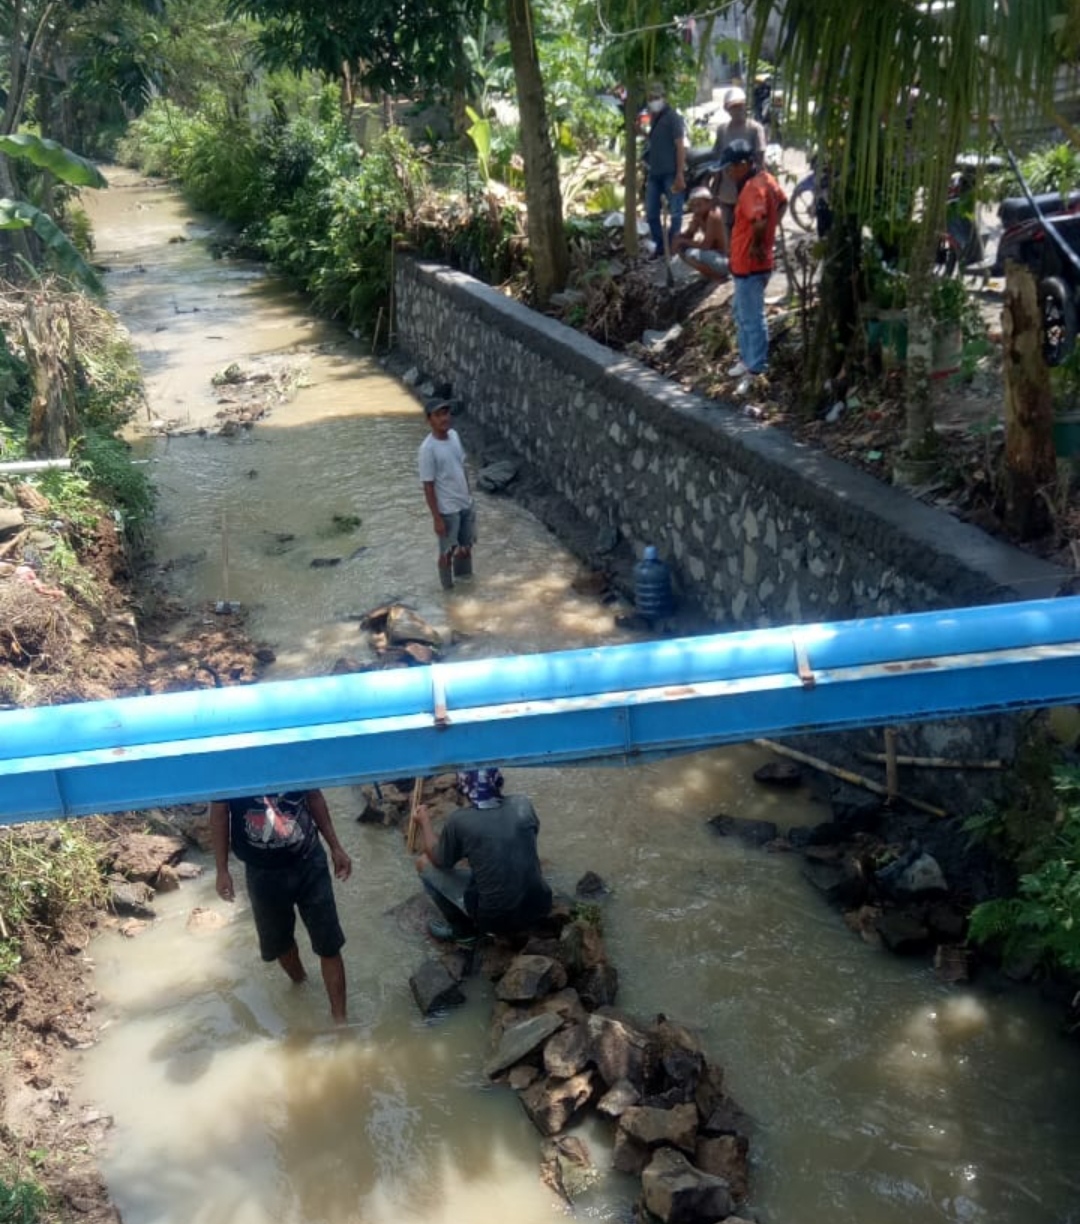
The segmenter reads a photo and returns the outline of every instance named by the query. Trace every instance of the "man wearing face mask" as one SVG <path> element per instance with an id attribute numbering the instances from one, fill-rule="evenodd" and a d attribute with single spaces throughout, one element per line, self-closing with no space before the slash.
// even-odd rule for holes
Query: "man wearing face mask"
<path id="1" fill-rule="evenodd" d="M 663 85 L 655 84 L 648 89 L 648 107 L 651 115 L 646 186 L 646 216 L 655 250 L 652 257 L 657 258 L 674 249 L 676 237 L 681 233 L 685 178 L 686 141 L 684 120 L 667 102 Z M 663 198 L 667 199 L 670 223 L 666 247 L 661 212 Z"/>

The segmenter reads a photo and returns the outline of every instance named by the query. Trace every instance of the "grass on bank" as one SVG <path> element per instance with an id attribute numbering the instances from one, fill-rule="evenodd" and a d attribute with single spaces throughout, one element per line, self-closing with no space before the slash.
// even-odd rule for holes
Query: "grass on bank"
<path id="1" fill-rule="evenodd" d="M 0 1174 L 0 1224 L 42 1224 L 48 1219 L 49 1197 L 46 1191 L 37 1181 L 14 1170 L 2 1170 Z"/>
<path id="2" fill-rule="evenodd" d="M 34 824 L 0 829 L 0 982 L 17 970 L 22 962 L 24 937 L 30 932 L 47 942 L 57 937 L 67 923 L 106 903 L 109 894 L 101 870 L 98 847 L 82 824 L 47 825 Z"/>

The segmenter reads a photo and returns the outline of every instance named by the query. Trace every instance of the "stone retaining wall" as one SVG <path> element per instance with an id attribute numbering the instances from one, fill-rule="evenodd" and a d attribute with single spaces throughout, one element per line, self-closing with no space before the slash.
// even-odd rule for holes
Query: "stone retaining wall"
<path id="1" fill-rule="evenodd" d="M 428 378 L 448 384 L 483 428 L 499 435 L 601 532 L 613 527 L 640 553 L 645 544 L 656 544 L 683 594 L 718 625 L 743 627 L 883 615 L 1053 595 L 1065 573 L 954 519 L 740 414 L 682 389 L 640 364 L 514 302 L 472 278 L 444 267 L 400 258 L 395 282 L 397 342 Z"/>

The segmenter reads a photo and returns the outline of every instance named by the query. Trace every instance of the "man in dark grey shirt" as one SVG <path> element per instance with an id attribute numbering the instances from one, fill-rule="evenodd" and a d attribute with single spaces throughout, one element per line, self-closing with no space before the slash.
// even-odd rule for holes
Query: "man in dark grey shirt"
<path id="1" fill-rule="evenodd" d="M 649 88 L 648 105 L 651 117 L 648 151 L 648 172 L 646 182 L 646 217 L 655 249 L 654 258 L 673 253 L 676 238 L 681 233 L 685 185 L 685 166 L 686 146 L 684 121 L 677 111 L 669 107 L 662 84 L 654 84 Z M 667 198 L 670 223 L 666 244 L 662 220 L 662 196 Z"/>
<path id="2" fill-rule="evenodd" d="M 539 822 L 531 801 L 523 795 L 502 795 L 502 776 L 496 768 L 459 774 L 459 788 L 470 798 L 472 806 L 451 812 L 436 838 L 429 810 L 421 804 L 416 814 L 424 852 L 417 864 L 423 885 L 448 921 L 430 923 L 431 934 L 444 939 L 470 938 L 480 933 L 510 934 L 526 928 L 549 914 L 553 896 L 542 875 L 537 849 Z M 467 859 L 468 869 L 454 867 Z"/>

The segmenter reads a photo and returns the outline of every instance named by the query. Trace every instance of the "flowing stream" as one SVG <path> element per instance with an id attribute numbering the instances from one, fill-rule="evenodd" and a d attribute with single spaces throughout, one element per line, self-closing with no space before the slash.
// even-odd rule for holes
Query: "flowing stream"
<path id="1" fill-rule="evenodd" d="M 527 791 L 541 815 L 541 851 L 552 885 L 566 892 L 590 868 L 612 886 L 602 911 L 610 954 L 620 973 L 620 1007 L 647 1018 L 661 1011 L 697 1030 L 735 1097 L 754 1119 L 751 1208 L 770 1224 L 1066 1224 L 1080 1220 L 1080 1053 L 1057 1033 L 1057 1015 L 1027 996 L 940 985 L 925 961 L 902 962 L 859 942 L 801 879 L 797 856 L 759 852 L 713 834 L 705 820 L 719 812 L 795 825 L 827 818 L 805 793 L 768 792 L 751 779 L 762 752 L 744 745 L 639 767 L 509 770 L 508 789 Z M 565 1218 L 566 1208 L 538 1179 L 539 1137 L 509 1090 L 490 1087 L 483 1075 L 491 985 L 470 977 L 466 1005 L 430 1022 L 418 1016 L 407 979 L 432 948 L 393 915 L 418 887 L 399 832 L 356 823 L 359 795 L 346 787 L 326 792 L 355 873 L 337 892 L 345 931 L 350 1027 L 332 1031 L 313 956 L 300 939 L 313 980 L 299 989 L 259 959 L 245 895 L 231 908 L 215 898 L 212 871 L 157 900 L 159 920 L 133 940 L 109 934 L 91 946 L 107 1029 L 84 1059 L 83 1096 L 115 1119 L 103 1171 L 126 1224 L 539 1224 Z M 509 499 L 481 498 L 475 582 L 446 596 L 437 585 L 434 538 L 416 477 L 415 454 L 427 426 L 415 398 L 259 268 L 210 259 L 207 222 L 192 215 L 172 191 L 116 170 L 111 189 L 88 201 L 114 308 L 129 328 L 146 367 L 150 417 L 211 430 L 138 442 L 159 490 L 157 553 L 164 590 L 192 604 L 228 598 L 243 605 L 254 635 L 275 647 L 274 678 L 326 674 L 339 656 L 365 657 L 356 614 L 393 596 L 458 637 L 455 657 L 562 649 L 624 640 L 608 609 L 570 589 L 578 565 L 542 526 Z M 215 436 L 213 374 L 232 364 L 268 370 L 289 361 L 303 373 L 295 398 L 232 439 Z M 595 1122 L 582 1129 L 600 1171 L 576 1214 L 599 1221 L 629 1220 L 637 1183 L 605 1170 L 611 1137 Z M 189 929 L 186 918 L 198 906 L 227 916 L 219 930 Z M 354 531 L 341 532 L 334 516 L 361 519 Z"/>

